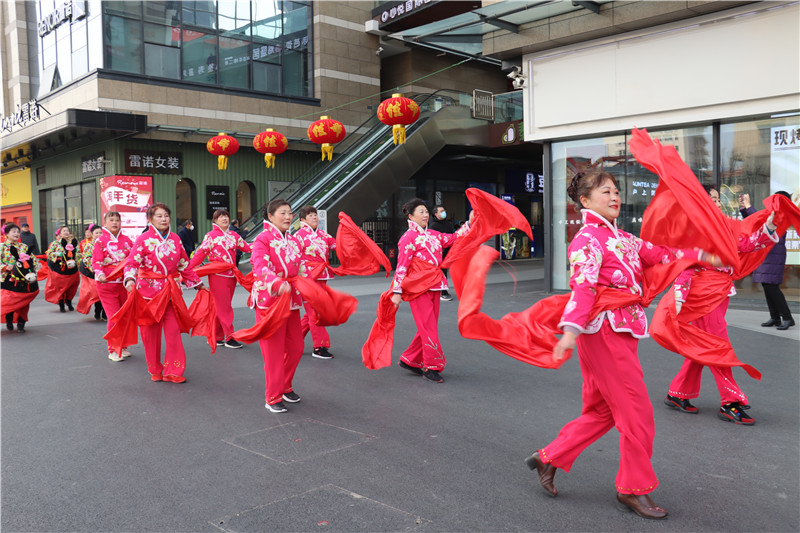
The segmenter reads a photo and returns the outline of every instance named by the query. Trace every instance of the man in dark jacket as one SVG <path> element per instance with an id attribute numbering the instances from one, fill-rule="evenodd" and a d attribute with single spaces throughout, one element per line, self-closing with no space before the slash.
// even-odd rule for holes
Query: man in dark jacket
<path id="1" fill-rule="evenodd" d="M 785 244 L 786 238 L 785 233 L 768 253 L 763 262 L 753 273 L 753 282 L 762 284 L 767 302 L 771 320 L 761 324 L 764 328 L 776 326 L 778 330 L 786 330 L 795 325 L 791 312 L 780 287 L 783 281 L 787 253 Z M 751 215 L 757 211 L 751 206 L 749 194 L 742 194 L 739 199 L 740 212 L 744 218 Z M 791 199 L 790 195 L 783 190 L 776 193 Z"/>
<path id="2" fill-rule="evenodd" d="M 20 241 L 28 246 L 28 250 L 31 255 L 40 255 L 39 245 L 36 237 L 30 230 L 30 226 L 26 223 L 21 225 Z"/>
<path id="3" fill-rule="evenodd" d="M 177 233 L 188 256 L 191 257 L 192 254 L 195 248 L 195 239 L 193 233 L 194 228 L 191 219 L 187 219 Z"/>
<path id="4" fill-rule="evenodd" d="M 428 229 L 430 229 L 442 233 L 454 233 L 454 225 L 446 218 L 447 214 L 445 208 L 441 205 L 436 205 L 433 209 L 433 216 L 428 225 Z M 440 300 L 445 301 L 451 301 L 453 298 L 446 289 L 440 293 Z M 442 259 L 443 261 L 450 249 L 444 249 Z M 447 278 L 448 269 L 442 269 L 446 280 Z"/>
<path id="5" fill-rule="evenodd" d="M 230 225 L 230 229 L 240 235 L 244 239 L 246 236 L 245 232 L 240 228 L 238 219 L 233 219 Z M 237 249 L 236 254 L 236 265 L 238 266 L 240 260 L 243 255 L 243 252 Z"/>

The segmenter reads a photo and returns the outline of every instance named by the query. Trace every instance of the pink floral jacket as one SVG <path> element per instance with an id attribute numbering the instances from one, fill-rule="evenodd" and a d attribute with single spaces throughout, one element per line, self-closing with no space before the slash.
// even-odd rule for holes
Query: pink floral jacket
<path id="1" fill-rule="evenodd" d="M 698 250 L 681 250 L 652 244 L 618 229 L 615 222 L 611 223 L 592 210 L 582 209 L 583 225 L 569 245 L 568 252 L 571 269 L 570 285 L 572 292 L 558 328 L 573 328 L 581 333 L 595 334 L 601 328 L 603 320 L 608 319 L 613 331 L 630 333 L 637 338 L 647 338 L 647 319 L 642 306 L 638 304 L 602 312 L 590 321 L 590 313 L 598 286 L 605 286 L 642 295 L 643 267 L 658 264 L 666 264 L 684 257 L 698 259 L 702 252 Z"/>
<path id="2" fill-rule="evenodd" d="M 320 261 L 324 262 L 328 260 L 329 251 L 336 248 L 336 239 L 324 231 L 320 229 L 315 230 L 305 222 L 301 222 L 301 227 L 294 235 L 301 243 L 302 260 L 305 265 L 307 270 L 310 271 L 312 267 L 307 263 L 311 261 L 315 262 Z M 326 267 L 317 279 L 320 280 L 328 280 L 333 278 L 334 274 L 330 269 Z"/>
<path id="3" fill-rule="evenodd" d="M 212 229 L 204 238 L 201 244 L 194 252 L 189 264 L 192 269 L 196 268 L 208 256 L 209 261 L 214 262 L 222 262 L 235 264 L 237 250 L 247 253 L 251 252 L 251 246 L 236 232 L 229 230 L 223 230 L 217 224 L 213 224 Z M 229 270 L 216 274 L 225 277 L 233 277 L 233 271 Z"/>
<path id="4" fill-rule="evenodd" d="M 116 237 L 107 228 L 103 228 L 103 232 L 93 245 L 91 261 L 91 267 L 94 272 L 96 277 L 101 274 L 108 275 L 121 262 L 125 261 L 133 247 L 133 243 L 128 236 L 119 231 Z M 123 283 L 121 278 L 109 283 Z"/>
<path id="5" fill-rule="evenodd" d="M 157 279 L 137 278 L 137 271 L 149 271 L 159 274 L 169 276 L 177 272 L 181 273 L 185 285 L 189 288 L 194 287 L 202 282 L 189 265 L 189 261 L 180 239 L 176 234 L 170 231 L 164 238 L 151 224 L 146 232 L 137 237 L 127 261 L 124 270 L 124 280 L 137 279 L 137 288 L 144 298 L 151 299 L 165 286 L 167 279 Z"/>
<path id="6" fill-rule="evenodd" d="M 731 279 L 730 286 L 728 292 L 728 297 L 734 296 L 736 292 L 732 277 L 734 272 L 731 267 L 720 268 L 708 267 L 695 267 L 683 271 L 677 278 L 673 286 L 676 301 L 685 302 L 691 286 L 691 279 L 694 273 L 701 270 L 714 270 L 727 274 Z M 776 243 L 780 240 L 776 232 L 770 233 L 765 223 L 760 229 L 748 236 L 741 236 L 738 241 L 737 246 L 738 253 L 750 253 L 762 249 L 767 246 L 770 242 Z"/>
<path id="7" fill-rule="evenodd" d="M 442 262 L 443 249 L 452 246 L 459 237 L 467 234 L 470 230 L 469 222 L 465 223 L 456 233 L 448 234 L 422 228 L 416 223 L 409 219 L 408 224 L 409 228 L 401 237 L 398 244 L 398 257 L 396 270 L 392 285 L 392 292 L 398 294 L 402 293 L 401 285 L 411 264 L 413 257 L 417 258 L 437 266 Z M 447 290 L 448 286 L 443 272 L 440 283 L 429 290 L 438 291 Z"/>
<path id="8" fill-rule="evenodd" d="M 307 277 L 305 265 L 301 262 L 301 243 L 296 237 L 288 233 L 282 234 L 278 228 L 269 222 L 264 222 L 264 232 L 259 234 L 252 246 L 251 261 L 255 278 L 248 304 L 251 308 L 255 306 L 265 310 L 277 300 L 277 292 L 282 282 L 289 278 L 300 276 Z M 298 290 L 291 283 L 291 310 L 302 308 L 302 298 Z"/>

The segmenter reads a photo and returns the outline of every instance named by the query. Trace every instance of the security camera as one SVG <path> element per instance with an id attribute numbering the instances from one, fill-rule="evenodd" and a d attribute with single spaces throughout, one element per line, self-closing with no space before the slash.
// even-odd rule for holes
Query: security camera
<path id="1" fill-rule="evenodd" d="M 507 74 L 507 78 L 514 80 L 522 75 L 522 70 L 520 66 L 514 66 L 512 71 Z"/>
<path id="2" fill-rule="evenodd" d="M 384 48 L 379 46 L 375 53 L 376 56 L 382 54 L 380 53 L 384 51 Z"/>

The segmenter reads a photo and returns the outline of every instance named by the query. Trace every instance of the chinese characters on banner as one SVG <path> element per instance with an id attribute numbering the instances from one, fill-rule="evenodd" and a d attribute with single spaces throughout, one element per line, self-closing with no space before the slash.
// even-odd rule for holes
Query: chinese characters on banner
<path id="1" fill-rule="evenodd" d="M 149 176 L 122 176 L 118 175 L 100 178 L 101 216 L 101 220 L 109 210 L 120 212 L 122 225 L 121 231 L 133 240 L 147 227 L 147 210 L 153 203 L 153 178 Z"/>
<path id="2" fill-rule="evenodd" d="M 788 192 L 796 205 L 800 206 L 800 125 L 787 125 L 771 128 L 770 142 L 771 146 L 770 156 L 770 192 L 775 192 L 781 190 Z M 786 233 L 787 265 L 800 265 L 800 228 L 790 228 Z"/>
<path id="3" fill-rule="evenodd" d="M 175 174 L 182 174 L 182 152 L 157 152 L 141 150 L 125 150 L 125 171 L 131 173 L 146 173 Z"/>
<path id="4" fill-rule="evenodd" d="M 105 173 L 105 154 L 103 153 L 94 154 L 88 157 L 82 157 L 81 162 L 81 178 L 100 176 Z"/>

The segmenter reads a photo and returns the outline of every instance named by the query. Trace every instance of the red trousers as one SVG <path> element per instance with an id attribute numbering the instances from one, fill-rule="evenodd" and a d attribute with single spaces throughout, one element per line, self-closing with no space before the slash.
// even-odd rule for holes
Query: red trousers
<path id="1" fill-rule="evenodd" d="M 126 301 L 129 294 L 122 283 L 96 283 L 97 293 L 99 297 L 107 316 L 107 331 L 111 330 L 115 323 L 112 319 L 113 315 L 117 313 L 122 306 Z M 112 350 L 109 344 L 109 351 L 113 351 Z"/>
<path id="2" fill-rule="evenodd" d="M 428 291 L 417 298 L 408 302 L 410 307 L 417 331 L 410 345 L 402 354 L 400 359 L 407 364 L 414 367 L 442 371 L 446 365 L 446 360 L 439 341 L 438 330 L 438 321 L 440 302 L 440 291 Z"/>
<path id="3" fill-rule="evenodd" d="M 171 304 L 167 308 L 160 322 L 149 326 L 140 326 L 140 331 L 149 373 L 156 375 L 160 374 L 182 376 L 185 370 L 186 361 L 184 348 L 182 342 L 180 328 L 175 314 Z M 163 330 L 166 345 L 163 366 L 161 362 L 161 350 L 162 330 Z"/>
<path id="4" fill-rule="evenodd" d="M 234 315 L 231 303 L 237 283 L 236 278 L 220 276 L 215 274 L 210 274 L 208 277 L 209 289 L 214 299 L 217 313 L 216 322 L 217 340 L 229 340 L 234 332 L 233 323 Z"/>
<path id="5" fill-rule="evenodd" d="M 302 336 L 305 337 L 309 331 L 311 332 L 313 347 L 318 348 L 324 347 L 328 348 L 331 346 L 329 336 L 325 328 L 316 325 L 312 322 L 316 317 L 316 313 L 312 307 L 306 302 L 303 303 L 306 312 L 302 318 L 301 323 Z M 317 280 L 317 283 L 323 285 L 327 285 L 327 280 Z"/>
<path id="6" fill-rule="evenodd" d="M 672 381 L 669 387 L 668 394 L 683 399 L 691 399 L 699 396 L 701 385 L 701 377 L 704 366 L 686 358 L 679 372 Z M 733 376 L 731 367 L 717 367 L 709 366 L 718 388 L 720 396 L 721 405 L 733 402 L 739 402 L 743 404 L 749 403 L 747 398 L 738 385 Z M 730 298 L 726 298 L 718 307 L 708 314 L 695 320 L 693 324 L 702 330 L 729 341 L 725 316 Z"/>
<path id="7" fill-rule="evenodd" d="M 273 335 L 266 339 L 259 340 L 264 363 L 265 381 L 265 395 L 266 403 L 273 404 L 282 401 L 282 394 L 293 391 L 292 384 L 295 372 L 301 358 L 303 349 L 303 338 L 301 331 L 299 310 L 293 310 L 286 321 Z M 256 320 L 260 319 L 263 315 L 260 309 L 256 308 Z"/>
<path id="8" fill-rule="evenodd" d="M 653 409 L 649 399 L 637 353 L 638 340 L 629 334 L 614 332 L 606 320 L 596 334 L 582 334 L 576 339 L 583 380 L 582 400 L 583 404 L 581 416 L 564 426 L 555 440 L 539 451 L 542 460 L 568 472 L 577 458 L 583 450 L 615 426 L 620 433 L 620 460 L 616 481 L 617 492 L 628 494 L 648 494 L 656 488 L 658 481 L 651 464 L 654 434 Z"/>

